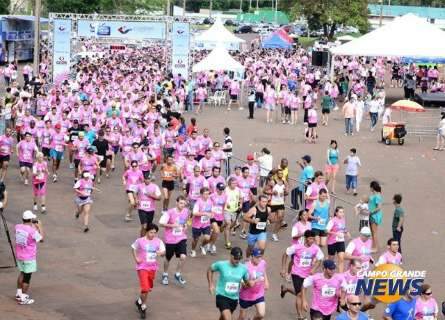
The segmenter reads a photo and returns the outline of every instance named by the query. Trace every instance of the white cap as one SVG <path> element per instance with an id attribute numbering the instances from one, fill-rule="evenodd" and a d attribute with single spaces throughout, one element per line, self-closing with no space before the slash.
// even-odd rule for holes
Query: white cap
<path id="1" fill-rule="evenodd" d="M 27 210 L 23 212 L 23 220 L 28 220 L 35 219 L 37 217 L 32 211 L 28 210 Z"/>
<path id="2" fill-rule="evenodd" d="M 365 226 L 366 227 L 364 227 L 360 230 L 360 234 L 362 235 L 369 236 L 371 235 L 371 231 L 370 228 Z"/>

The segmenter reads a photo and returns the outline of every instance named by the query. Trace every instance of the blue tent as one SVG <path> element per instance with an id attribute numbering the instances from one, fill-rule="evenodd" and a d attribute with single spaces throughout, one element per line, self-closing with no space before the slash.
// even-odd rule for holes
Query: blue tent
<path id="1" fill-rule="evenodd" d="M 276 48 L 283 49 L 288 49 L 292 47 L 292 44 L 288 42 L 277 34 L 275 33 L 269 37 L 262 42 L 262 48 L 271 49 L 278 49 Z"/>

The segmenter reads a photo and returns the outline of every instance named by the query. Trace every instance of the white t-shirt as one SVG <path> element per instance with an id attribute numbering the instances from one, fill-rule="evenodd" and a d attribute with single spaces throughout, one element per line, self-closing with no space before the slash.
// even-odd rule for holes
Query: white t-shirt
<path id="1" fill-rule="evenodd" d="M 346 175 L 357 176 L 358 174 L 358 168 L 362 165 L 358 156 L 353 156 L 349 155 L 347 158 L 347 163 L 345 173 Z"/>
<path id="2" fill-rule="evenodd" d="M 266 177 L 273 168 L 273 159 L 272 155 L 268 154 L 263 154 L 265 155 L 260 156 L 257 160 L 259 164 L 260 170 L 260 176 L 265 177 Z"/>
<path id="3" fill-rule="evenodd" d="M 391 109 L 389 108 L 385 108 L 385 110 L 382 117 L 382 124 L 384 125 L 388 124 L 391 120 Z"/>

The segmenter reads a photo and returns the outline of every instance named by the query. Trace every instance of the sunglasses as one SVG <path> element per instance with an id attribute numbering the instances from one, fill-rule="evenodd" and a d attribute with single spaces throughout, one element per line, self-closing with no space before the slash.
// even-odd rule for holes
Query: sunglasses
<path id="1" fill-rule="evenodd" d="M 137 168 L 139 166 L 132 166 L 132 168 Z"/>
<path id="2" fill-rule="evenodd" d="M 355 302 L 353 303 L 349 303 L 350 305 L 355 306 L 360 306 L 363 304 L 360 302 Z"/>
<path id="3" fill-rule="evenodd" d="M 431 293 L 433 292 L 426 292 L 422 294 L 427 295 L 428 295 L 428 296 L 433 294 Z"/>

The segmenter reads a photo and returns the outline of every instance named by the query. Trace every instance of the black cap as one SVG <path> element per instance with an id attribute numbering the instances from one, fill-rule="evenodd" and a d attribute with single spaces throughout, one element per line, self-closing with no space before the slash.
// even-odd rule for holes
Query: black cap
<path id="1" fill-rule="evenodd" d="M 307 155 L 306 155 L 302 157 L 302 159 L 309 163 L 311 162 L 311 156 Z"/>
<path id="2" fill-rule="evenodd" d="M 238 260 L 242 259 L 243 255 L 242 249 L 239 247 L 233 247 L 230 252 L 231 256 L 233 256 L 234 259 Z"/>
<path id="3" fill-rule="evenodd" d="M 330 260 L 326 260 L 323 262 L 323 266 L 325 269 L 334 270 L 336 269 L 336 265 L 334 261 Z"/>
<path id="4" fill-rule="evenodd" d="M 221 182 L 219 182 L 218 184 L 217 182 L 216 188 L 221 191 L 225 190 L 225 184 Z"/>

